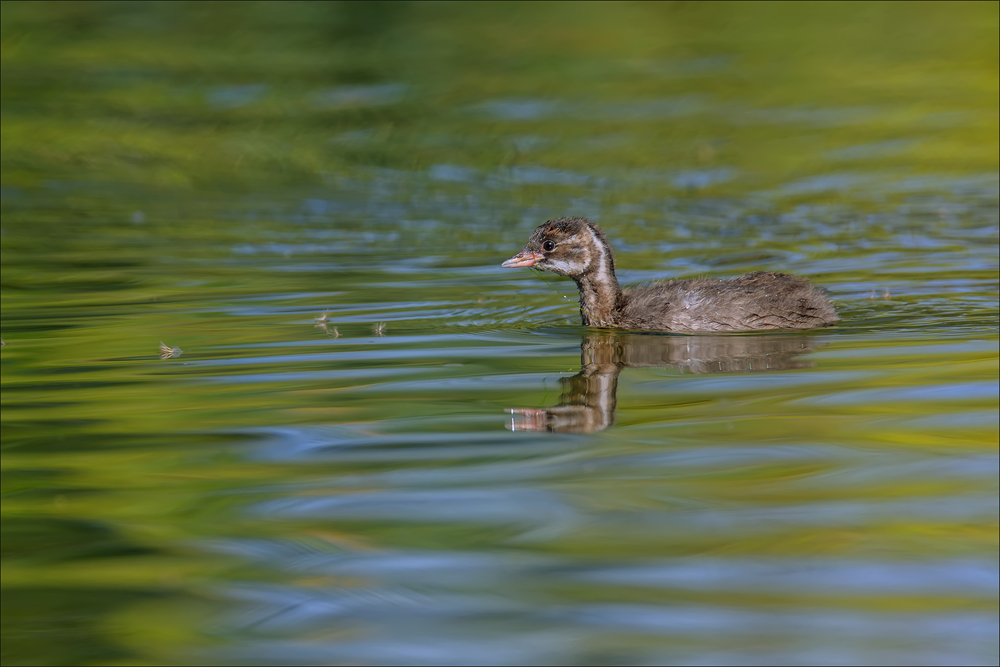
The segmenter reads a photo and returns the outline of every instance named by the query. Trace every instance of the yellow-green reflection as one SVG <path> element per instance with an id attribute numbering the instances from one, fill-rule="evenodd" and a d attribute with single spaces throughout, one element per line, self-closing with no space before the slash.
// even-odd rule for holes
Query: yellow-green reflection
<path id="1" fill-rule="evenodd" d="M 997 6 L 993 4 L 469 4 L 6 3 L 2 5 L 2 217 L 3 660 L 4 664 L 319 662 L 381 663 L 992 662 L 996 656 L 997 230 Z M 671 349 L 655 362 L 616 365 L 614 395 L 577 387 L 593 332 L 577 327 L 577 312 L 530 275 L 508 275 L 497 267 L 539 221 L 565 213 L 595 217 L 613 238 L 625 281 L 776 270 L 800 272 L 829 288 L 844 317 L 840 327 L 805 337 L 791 363 L 779 363 L 787 339 L 733 338 L 754 354 L 676 355 L 685 337 L 629 338 L 619 345 Z M 548 411 L 560 405 L 597 407 L 601 425 L 568 434 L 507 432 L 508 408 Z M 160 341 L 184 353 L 161 360 Z M 337 338 L 315 325 L 324 312 Z"/>

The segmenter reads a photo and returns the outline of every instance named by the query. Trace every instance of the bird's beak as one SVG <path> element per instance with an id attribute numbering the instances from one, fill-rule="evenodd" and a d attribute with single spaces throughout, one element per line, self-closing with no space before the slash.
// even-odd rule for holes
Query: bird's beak
<path id="1" fill-rule="evenodd" d="M 535 252 L 525 249 L 513 257 L 503 262 L 500 267 L 509 268 L 534 267 L 536 262 L 544 258 L 543 254 Z"/>

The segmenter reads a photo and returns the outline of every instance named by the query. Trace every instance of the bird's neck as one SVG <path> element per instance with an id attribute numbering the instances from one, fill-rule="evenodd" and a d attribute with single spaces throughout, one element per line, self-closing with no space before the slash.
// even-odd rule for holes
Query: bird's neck
<path id="1" fill-rule="evenodd" d="M 602 253 L 597 260 L 587 272 L 575 279 L 579 289 L 583 325 L 603 327 L 614 326 L 616 319 L 616 312 L 621 302 L 622 292 L 614 272 L 612 260 L 609 253 Z"/>

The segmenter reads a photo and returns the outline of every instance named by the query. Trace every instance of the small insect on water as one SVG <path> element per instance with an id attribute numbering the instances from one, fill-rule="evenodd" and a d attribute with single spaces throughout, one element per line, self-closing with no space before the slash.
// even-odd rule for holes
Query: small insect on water
<path id="1" fill-rule="evenodd" d="M 337 338 L 341 336 L 336 326 L 330 327 L 328 317 L 330 311 L 324 311 L 320 316 L 315 319 L 315 326 L 320 329 L 329 336 L 333 338 Z"/>
<path id="2" fill-rule="evenodd" d="M 160 358 L 166 360 L 174 357 L 178 357 L 182 354 L 182 350 L 179 348 L 172 348 L 161 341 L 159 346 Z"/>
<path id="3" fill-rule="evenodd" d="M 386 328 L 386 322 L 378 322 L 373 325 L 373 331 L 376 336 L 384 336 Z"/>

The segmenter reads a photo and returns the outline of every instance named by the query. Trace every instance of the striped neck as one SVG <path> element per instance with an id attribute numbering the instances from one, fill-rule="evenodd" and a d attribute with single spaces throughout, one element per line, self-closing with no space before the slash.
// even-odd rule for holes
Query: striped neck
<path id="1" fill-rule="evenodd" d="M 595 231 L 588 226 L 593 244 L 594 255 L 583 274 L 575 277 L 580 294 L 583 325 L 603 327 L 613 326 L 615 322 L 615 314 L 622 297 L 622 292 L 614 272 L 614 261 L 609 247 L 600 239 Z"/>

